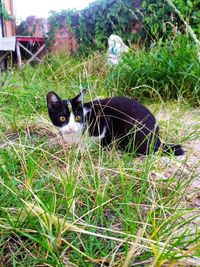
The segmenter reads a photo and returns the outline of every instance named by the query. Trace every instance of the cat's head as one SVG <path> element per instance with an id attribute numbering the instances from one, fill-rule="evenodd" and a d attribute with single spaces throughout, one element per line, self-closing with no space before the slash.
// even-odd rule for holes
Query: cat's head
<path id="1" fill-rule="evenodd" d="M 83 101 L 84 95 L 86 91 L 87 90 L 83 90 L 80 94 L 75 97 L 71 99 L 62 100 L 56 93 L 52 91 L 47 94 L 47 104 L 49 116 L 53 124 L 58 127 L 62 134 L 81 133 L 84 131 L 85 123 L 85 119 Z"/>

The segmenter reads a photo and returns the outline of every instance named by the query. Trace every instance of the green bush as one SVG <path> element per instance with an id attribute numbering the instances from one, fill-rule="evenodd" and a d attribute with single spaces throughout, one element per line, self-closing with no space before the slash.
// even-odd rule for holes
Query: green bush
<path id="1" fill-rule="evenodd" d="M 178 33 L 185 33 L 186 28 L 183 22 L 172 7 L 166 2 L 168 1 L 144 0 L 140 2 L 142 3 L 140 12 L 137 12 L 137 16 L 140 22 L 142 23 L 143 27 L 138 33 L 140 38 L 147 41 L 146 44 L 158 41 L 160 38 L 165 39 L 169 39 L 174 36 Z M 182 15 L 184 19 L 193 29 L 198 37 L 200 33 L 200 11 L 199 7 L 200 1 L 198 0 L 193 1 L 187 0 L 173 0 L 172 2 Z"/>
<path id="2" fill-rule="evenodd" d="M 153 47 L 149 50 L 142 49 L 138 51 L 131 50 L 128 54 L 124 55 L 122 62 L 115 68 L 111 72 L 106 82 L 110 90 L 115 90 L 119 94 L 130 95 L 138 98 L 143 97 L 156 97 L 160 96 L 164 99 L 176 99 L 180 97 L 187 98 L 192 104 L 200 104 L 200 68 L 197 54 L 197 50 L 195 46 L 183 36 L 179 37 L 172 41 L 164 42 L 160 41 Z"/>
<path id="3" fill-rule="evenodd" d="M 158 41 L 161 38 L 166 40 L 176 36 L 177 33 L 185 33 L 185 26 L 183 22 L 171 6 L 166 1 L 144 0 L 138 0 L 134 1 L 130 0 L 97 0 L 81 11 L 73 10 L 63 10 L 59 12 L 52 11 L 49 18 L 50 22 L 49 42 L 51 43 L 55 36 L 55 32 L 64 26 L 67 26 L 76 36 L 79 46 L 79 53 L 84 54 L 88 54 L 92 51 L 101 50 L 107 47 L 107 40 L 111 34 L 116 34 L 121 36 L 125 43 L 141 43 L 147 46 Z M 197 36 L 199 36 L 200 22 L 199 0 L 191 1 L 187 0 L 174 0 L 173 2 L 176 7 L 181 13 L 184 19 L 193 29 Z"/>

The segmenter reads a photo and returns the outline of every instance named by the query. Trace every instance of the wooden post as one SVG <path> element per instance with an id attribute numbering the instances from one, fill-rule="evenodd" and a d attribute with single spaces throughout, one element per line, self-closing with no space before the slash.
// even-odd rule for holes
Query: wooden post
<path id="1" fill-rule="evenodd" d="M 0 51 L 0 73 L 2 69 L 3 70 L 6 70 L 7 66 L 6 62 L 7 64 L 6 57 L 9 55 L 10 51 L 6 51 L 8 52 L 4 52 L 3 55 Z"/>
<path id="2" fill-rule="evenodd" d="M 43 44 L 37 52 L 27 61 L 27 65 L 28 64 L 36 58 L 39 53 L 41 53 L 41 52 L 46 46 L 46 44 Z"/>
<path id="3" fill-rule="evenodd" d="M 32 56 L 33 56 L 35 55 L 24 46 L 19 42 L 18 41 L 19 46 Z M 38 60 L 36 61 L 40 62 L 40 59 L 36 57 L 35 56 L 35 60 Z"/>
<path id="4" fill-rule="evenodd" d="M 18 67 L 21 68 L 22 68 L 22 63 L 21 54 L 20 47 L 18 41 L 16 41 L 16 47 L 17 59 Z"/>
<path id="5" fill-rule="evenodd" d="M 10 52 L 11 51 L 9 51 L 5 52 L 1 57 L 0 55 L 0 62 L 4 60 Z"/>

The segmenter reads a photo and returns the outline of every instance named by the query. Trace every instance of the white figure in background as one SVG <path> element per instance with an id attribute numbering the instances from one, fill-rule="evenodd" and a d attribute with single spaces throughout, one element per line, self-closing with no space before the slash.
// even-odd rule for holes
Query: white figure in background
<path id="1" fill-rule="evenodd" d="M 119 63 L 121 56 L 122 53 L 128 51 L 128 46 L 126 46 L 123 42 L 122 38 L 116 35 L 111 35 L 108 40 L 108 54 L 107 63 L 111 65 L 115 65 Z"/>

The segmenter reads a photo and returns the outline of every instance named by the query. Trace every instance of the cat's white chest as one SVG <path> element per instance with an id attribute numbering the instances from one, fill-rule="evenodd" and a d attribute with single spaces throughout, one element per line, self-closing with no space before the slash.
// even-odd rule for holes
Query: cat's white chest
<path id="1" fill-rule="evenodd" d="M 80 133 L 68 133 L 66 134 L 62 134 L 64 142 L 69 143 L 67 144 L 73 145 L 80 144 L 83 140 L 82 134 Z"/>
<path id="2" fill-rule="evenodd" d="M 103 132 L 99 133 L 99 136 L 89 136 L 87 129 L 83 136 L 81 133 L 68 133 L 66 134 L 62 133 L 63 138 L 64 142 L 65 142 L 70 145 L 76 145 L 81 152 L 83 152 L 87 149 L 85 148 L 88 147 L 92 145 L 94 141 L 94 143 L 100 143 L 101 141 L 105 136 L 107 131 L 107 127 L 105 126 L 102 131 Z"/>
<path id="3" fill-rule="evenodd" d="M 101 133 L 100 132 L 98 136 L 91 136 L 90 138 L 94 141 L 98 143 L 100 143 L 103 138 L 105 138 L 107 130 L 107 128 L 105 125 Z"/>

